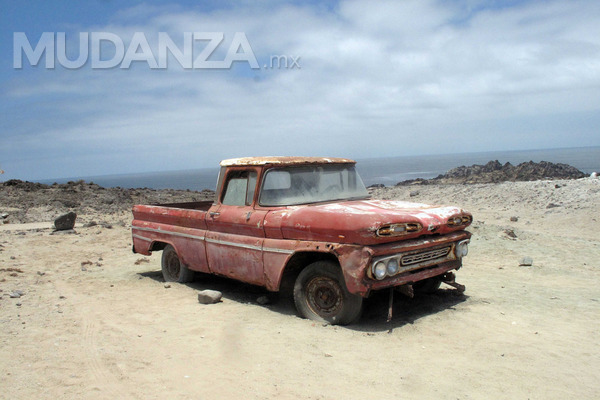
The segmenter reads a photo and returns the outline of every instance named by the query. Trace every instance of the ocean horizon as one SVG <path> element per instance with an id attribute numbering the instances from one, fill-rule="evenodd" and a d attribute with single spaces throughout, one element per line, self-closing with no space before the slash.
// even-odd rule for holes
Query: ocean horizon
<path id="1" fill-rule="evenodd" d="M 451 169 L 464 165 L 485 164 L 490 161 L 497 160 L 503 164 L 509 162 L 514 165 L 530 161 L 538 162 L 542 161 L 569 164 L 588 174 L 600 171 L 600 146 L 594 147 L 481 152 L 434 155 L 406 156 L 356 159 L 358 170 L 366 186 L 377 184 L 392 186 L 401 181 L 418 178 L 429 179 L 445 173 Z M 39 180 L 40 183 L 48 184 L 82 180 L 106 187 L 169 189 L 194 190 L 215 189 L 219 169 L 216 165 L 214 168 L 204 168 L 183 170 L 92 176 L 84 176 Z"/>

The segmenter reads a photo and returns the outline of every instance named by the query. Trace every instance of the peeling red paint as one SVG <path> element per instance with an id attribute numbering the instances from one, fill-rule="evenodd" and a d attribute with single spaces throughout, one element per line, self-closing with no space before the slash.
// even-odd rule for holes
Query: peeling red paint
<path id="1" fill-rule="evenodd" d="M 326 259 L 338 260 L 348 291 L 366 297 L 371 291 L 414 283 L 461 267 L 462 259 L 454 253 L 456 244 L 469 239 L 471 234 L 464 230 L 472 220 L 472 214 L 457 207 L 428 205 L 396 201 L 370 200 L 348 200 L 306 205 L 263 207 L 256 204 L 264 172 L 273 166 L 324 163 L 344 163 L 355 164 L 353 160 L 292 157 L 265 157 L 225 160 L 220 165 L 238 174 L 246 168 L 257 173 L 254 196 L 249 197 L 246 205 L 226 205 L 220 192 L 215 202 L 202 202 L 160 205 L 137 205 L 133 207 L 132 233 L 135 252 L 148 254 L 166 244 L 173 245 L 182 264 L 191 270 L 212 273 L 263 286 L 272 291 L 279 290 L 287 267 L 295 257 L 300 256 L 307 260 Z M 418 262 L 394 275 L 379 280 L 374 278 L 372 269 L 374 260 L 387 256 L 399 256 L 427 251 L 450 245 L 449 254 L 433 259 L 415 257 Z M 376 233 L 383 227 L 410 223 L 420 231 L 381 236 Z M 464 224 L 452 225 L 447 222 L 457 216 Z"/>

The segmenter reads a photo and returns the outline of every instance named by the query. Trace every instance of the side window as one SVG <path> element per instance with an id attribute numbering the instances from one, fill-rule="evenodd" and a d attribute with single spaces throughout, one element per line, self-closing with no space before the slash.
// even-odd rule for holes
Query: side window
<path id="1" fill-rule="evenodd" d="M 222 199 L 222 204 L 227 205 L 239 206 L 250 205 L 252 202 L 256 185 L 257 173 L 254 171 L 241 171 L 237 172 L 234 172 L 228 175 L 225 185 L 225 193 Z"/>

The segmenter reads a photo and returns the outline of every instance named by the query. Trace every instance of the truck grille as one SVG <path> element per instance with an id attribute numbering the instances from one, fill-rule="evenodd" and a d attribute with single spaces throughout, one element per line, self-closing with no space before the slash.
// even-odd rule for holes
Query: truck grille
<path id="1" fill-rule="evenodd" d="M 418 253 L 403 256 L 401 259 L 401 265 L 404 266 L 412 265 L 428 261 L 447 256 L 451 250 L 451 246 L 447 246 L 445 247 L 436 249 Z"/>

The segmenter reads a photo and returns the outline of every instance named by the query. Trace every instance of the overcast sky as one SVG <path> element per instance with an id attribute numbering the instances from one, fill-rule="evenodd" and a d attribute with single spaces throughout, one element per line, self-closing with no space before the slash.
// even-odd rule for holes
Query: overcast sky
<path id="1" fill-rule="evenodd" d="M 6 171 L 2 178 L 38 179 L 213 167 L 223 158 L 259 155 L 309 155 L 359 158 L 482 151 L 597 146 L 600 142 L 600 1 L 340 1 L 336 2 L 298 1 L 229 2 L 104 0 L 83 2 L 0 0 L 0 78 L 0 168 Z M 109 32 L 122 39 L 126 51 L 135 32 L 142 32 L 158 61 L 158 36 L 161 31 L 183 50 L 185 32 L 221 32 L 225 38 L 208 61 L 223 61 L 238 31 L 243 33 L 260 68 L 252 69 L 249 61 L 241 60 L 224 69 L 185 69 L 170 55 L 167 68 L 152 69 L 147 61 L 133 61 L 130 68 L 93 69 L 90 61 L 78 69 L 66 69 L 57 62 L 55 69 L 46 69 L 44 55 L 34 68 L 23 54 L 23 68 L 14 69 L 14 32 L 24 32 L 33 49 L 44 32 L 66 32 L 67 56 L 75 60 L 79 53 L 79 32 Z M 264 68 L 274 55 L 285 55 L 294 68 Z M 194 59 L 206 48 L 208 41 L 194 41 Z M 238 56 L 249 57 L 248 47 L 236 47 Z M 104 60 L 112 58 L 111 47 L 104 42 Z"/>

